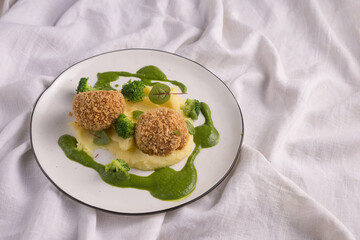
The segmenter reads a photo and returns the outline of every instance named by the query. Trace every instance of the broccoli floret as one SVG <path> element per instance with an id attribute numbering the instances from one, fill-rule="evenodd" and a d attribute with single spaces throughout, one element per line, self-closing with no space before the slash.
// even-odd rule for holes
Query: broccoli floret
<path id="1" fill-rule="evenodd" d="M 144 90 L 145 86 L 143 82 L 139 80 L 133 81 L 130 80 L 122 86 L 121 92 L 125 98 L 132 102 L 137 102 L 142 101 L 143 97 L 145 97 L 145 94 L 143 88 Z"/>
<path id="2" fill-rule="evenodd" d="M 112 173 L 116 173 L 118 179 L 120 180 L 129 179 L 129 177 L 130 177 L 128 172 L 130 169 L 130 168 L 126 162 L 124 160 L 120 159 L 115 159 L 110 163 L 105 165 L 105 171 L 108 172 Z"/>
<path id="3" fill-rule="evenodd" d="M 186 117 L 188 117 L 194 120 L 197 120 L 200 113 L 200 103 L 198 100 L 194 99 L 187 99 L 185 103 L 186 104 L 182 106 L 182 109 Z"/>
<path id="4" fill-rule="evenodd" d="M 127 118 L 125 114 L 120 114 L 120 116 L 116 119 L 115 124 L 115 129 L 118 135 L 119 136 L 125 139 L 130 137 L 134 135 L 134 129 L 135 125 L 131 120 Z"/>
<path id="5" fill-rule="evenodd" d="M 78 84 L 78 86 L 76 90 L 77 94 L 80 92 L 94 91 L 99 90 L 99 89 L 91 87 L 87 82 L 89 78 L 81 78 Z"/>

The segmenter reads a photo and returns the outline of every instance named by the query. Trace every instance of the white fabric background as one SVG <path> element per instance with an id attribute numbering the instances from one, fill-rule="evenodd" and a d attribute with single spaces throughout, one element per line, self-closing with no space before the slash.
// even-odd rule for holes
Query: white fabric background
<path id="1" fill-rule="evenodd" d="M 360 239 L 360 172 L 360 62 L 360 2 L 355 0 L 307 1 L 284 0 L 276 1 L 257 0 L 249 1 L 224 0 L 192 1 L 130 1 L 18 0 L 0 19 L 0 239 L 241 239 Z M 58 191 L 46 178 L 35 161 L 30 144 L 29 132 L 31 112 L 37 98 L 63 70 L 80 60 L 103 52 L 132 47 L 154 48 L 176 53 L 199 62 L 219 76 L 232 90 L 242 109 L 245 121 L 245 138 L 240 160 L 226 181 L 201 200 L 171 212 L 144 216 L 124 216 L 105 213 L 79 204 Z"/>

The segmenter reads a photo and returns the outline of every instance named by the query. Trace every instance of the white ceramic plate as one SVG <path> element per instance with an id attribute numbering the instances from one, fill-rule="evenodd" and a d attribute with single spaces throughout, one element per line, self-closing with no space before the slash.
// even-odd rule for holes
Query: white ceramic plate
<path id="1" fill-rule="evenodd" d="M 238 158 L 243 137 L 243 120 L 239 105 L 230 91 L 222 81 L 207 69 L 195 62 L 174 54 L 156 50 L 142 49 L 127 49 L 102 54 L 82 61 L 65 70 L 40 97 L 34 107 L 31 124 L 31 140 L 37 162 L 44 173 L 55 186 L 72 198 L 86 205 L 99 209 L 116 213 L 131 214 L 142 214 L 158 212 L 173 209 L 198 199 L 207 194 L 219 184 L 228 174 Z M 68 123 L 75 120 L 67 114 L 72 111 L 72 102 L 78 82 L 81 77 L 90 77 L 89 84 L 94 85 L 97 72 L 116 71 L 134 72 L 147 65 L 154 65 L 158 67 L 167 75 L 168 79 L 177 80 L 185 84 L 188 88 L 188 93 L 184 98 L 195 98 L 207 103 L 211 108 L 214 124 L 220 134 L 220 140 L 217 146 L 207 149 L 203 149 L 197 157 L 195 163 L 198 175 L 198 180 L 196 188 L 188 198 L 177 201 L 163 201 L 152 197 L 148 191 L 129 188 L 120 188 L 112 186 L 103 182 L 97 172 L 67 158 L 57 143 L 59 137 L 64 134 L 74 134 Z M 95 160 L 104 164 L 110 162 L 112 157 L 108 156 Z M 186 159 L 172 167 L 178 171 L 185 164 Z M 142 175 L 149 175 L 152 171 L 146 172 L 131 169 L 131 172 Z M 126 80 L 121 78 L 111 84 L 119 84 L 120 88 Z M 195 122 L 195 126 L 203 123 L 203 117 Z"/>

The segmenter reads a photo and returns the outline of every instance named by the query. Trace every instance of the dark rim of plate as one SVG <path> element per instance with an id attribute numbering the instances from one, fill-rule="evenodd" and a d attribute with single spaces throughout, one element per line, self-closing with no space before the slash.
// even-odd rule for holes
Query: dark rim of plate
<path id="1" fill-rule="evenodd" d="M 99 54 L 93 56 L 82 60 L 70 66 L 59 74 L 50 85 L 49 87 L 42 92 L 36 101 L 31 115 L 30 128 L 30 139 L 34 157 L 41 170 L 44 174 L 54 186 L 67 196 L 72 199 L 82 204 L 90 207 L 96 209 L 106 212 L 115 214 L 128 215 L 146 215 L 166 212 L 177 209 L 200 199 L 211 192 L 213 190 L 227 177 L 235 165 L 239 158 L 242 144 L 244 136 L 244 122 L 242 113 L 239 105 L 234 95 L 226 84 L 217 76 L 205 67 L 199 63 L 195 61 L 180 55 L 162 50 L 155 49 L 141 48 L 128 48 L 126 49 L 122 49 L 106 52 Z M 230 167 L 220 180 L 209 189 L 203 193 L 199 196 L 189 201 L 180 204 L 176 206 L 160 210 L 138 213 L 125 212 L 121 212 L 113 211 L 94 206 L 86 203 L 72 196 L 60 188 L 47 174 L 42 167 L 35 153 L 32 137 L 32 126 L 33 116 L 38 102 L 42 96 L 53 84 L 62 74 L 74 66 L 89 59 L 94 58 L 99 56 L 116 52 L 120 52 L 121 51 L 152 51 L 161 52 L 166 54 L 170 54 L 187 60 L 192 62 L 198 65 L 207 71 L 218 79 L 226 88 L 229 91 L 237 105 L 241 118 L 242 130 L 241 134 L 241 138 L 237 152 L 235 157 Z"/>

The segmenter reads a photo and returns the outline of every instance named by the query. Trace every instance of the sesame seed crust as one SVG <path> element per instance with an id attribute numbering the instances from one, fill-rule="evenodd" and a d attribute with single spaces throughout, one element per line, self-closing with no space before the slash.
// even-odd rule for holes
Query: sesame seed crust
<path id="1" fill-rule="evenodd" d="M 165 156 L 178 149 L 182 149 L 186 144 L 188 140 L 189 136 L 187 126 L 184 120 L 180 114 L 176 111 L 168 108 L 158 108 L 145 113 L 140 116 L 135 128 L 135 142 L 139 149 L 145 153 L 150 155 L 154 155 Z"/>
<path id="2" fill-rule="evenodd" d="M 86 129 L 94 131 L 98 131 L 109 128 L 114 122 L 119 115 L 124 112 L 126 104 L 123 96 L 120 91 L 110 91 L 101 90 L 97 91 L 91 91 L 78 93 L 75 97 L 73 101 L 73 114 L 78 125 Z"/>

